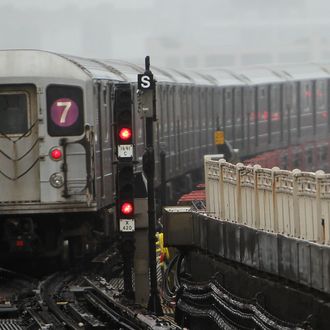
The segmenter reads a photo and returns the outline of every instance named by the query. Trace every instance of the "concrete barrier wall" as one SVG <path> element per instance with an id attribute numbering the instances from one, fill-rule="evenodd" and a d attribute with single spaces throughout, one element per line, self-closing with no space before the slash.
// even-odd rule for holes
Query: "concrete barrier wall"
<path id="1" fill-rule="evenodd" d="M 163 213 L 165 245 L 177 247 L 189 251 L 193 247 L 209 255 L 218 256 L 289 280 L 315 289 L 330 295 L 330 245 L 320 244 L 268 231 L 255 229 L 246 225 L 218 219 L 205 214 L 190 211 L 187 207 L 166 207 Z"/>
<path id="2" fill-rule="evenodd" d="M 256 229 L 288 236 L 322 244 L 330 245 L 330 174 L 326 174 L 322 171 L 313 172 L 301 172 L 300 170 L 284 171 L 278 168 L 266 169 L 256 165 L 252 167 L 241 164 L 233 165 L 222 159 L 215 161 L 206 156 L 205 161 L 206 203 L 207 211 L 210 215 L 220 219 L 240 223 Z"/>

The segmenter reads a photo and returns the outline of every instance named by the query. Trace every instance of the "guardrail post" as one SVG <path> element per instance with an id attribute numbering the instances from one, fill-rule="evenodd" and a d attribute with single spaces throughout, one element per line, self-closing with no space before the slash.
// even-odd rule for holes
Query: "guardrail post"
<path id="1" fill-rule="evenodd" d="M 223 171 L 223 167 L 224 167 L 226 163 L 225 159 L 220 159 L 219 162 L 219 183 L 220 187 L 219 192 L 219 201 L 220 207 L 219 205 L 220 213 L 220 219 L 224 219 L 225 218 L 225 214 L 224 195 L 224 190 Z"/>
<path id="2" fill-rule="evenodd" d="M 313 220 L 316 221 L 315 227 L 317 228 L 316 239 L 318 243 L 323 244 L 325 243 L 325 222 L 323 217 L 322 219 L 321 204 L 321 179 L 324 178 L 324 172 L 320 170 L 315 173 L 316 177 L 316 210 L 317 208 L 316 215 L 316 219 Z"/>
<path id="3" fill-rule="evenodd" d="M 244 165 L 242 163 L 238 163 L 236 166 L 236 175 L 237 179 L 236 188 L 236 195 L 237 203 L 236 201 L 237 208 L 237 212 L 236 214 L 238 223 L 243 223 L 242 218 L 242 198 L 241 193 L 242 195 L 241 188 L 241 178 L 240 174 L 242 169 L 244 169 Z"/>
<path id="4" fill-rule="evenodd" d="M 321 236 L 325 237 L 324 238 L 324 243 L 328 245 L 330 245 L 330 174 L 323 174 L 322 177 L 318 177 L 318 179 L 320 187 L 320 202 L 321 214 L 319 220 L 321 225 L 320 230 L 322 230 Z"/>
<path id="5" fill-rule="evenodd" d="M 210 182 L 208 174 L 209 167 L 208 166 L 209 157 L 206 154 L 204 157 L 204 173 L 205 187 L 206 205 L 206 211 L 209 212 L 211 211 L 210 200 L 210 186 L 209 188 Z"/>
<path id="6" fill-rule="evenodd" d="M 277 233 L 279 232 L 278 215 L 277 195 L 276 190 L 276 178 L 275 173 L 280 170 L 278 167 L 273 167 L 272 170 L 272 203 L 273 221 L 274 221 L 273 228 L 274 232 Z"/>
<path id="7" fill-rule="evenodd" d="M 255 215 L 254 224 L 256 229 L 260 229 L 260 209 L 259 200 L 258 181 L 258 170 L 262 168 L 261 167 L 260 165 L 255 165 L 253 166 L 254 172 L 254 189 L 255 203 L 254 208 L 255 206 Z"/>
<path id="8" fill-rule="evenodd" d="M 295 169 L 292 171 L 293 175 L 293 201 L 294 217 L 294 221 L 293 236 L 297 238 L 299 238 L 301 234 L 300 227 L 299 209 L 298 190 L 298 176 L 301 172 L 300 170 L 296 169 Z"/>

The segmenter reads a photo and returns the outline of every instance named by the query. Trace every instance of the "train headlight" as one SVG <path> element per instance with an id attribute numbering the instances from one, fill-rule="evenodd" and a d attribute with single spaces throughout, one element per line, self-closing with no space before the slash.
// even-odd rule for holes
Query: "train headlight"
<path id="1" fill-rule="evenodd" d="M 55 188 L 59 188 L 63 186 L 64 182 L 64 178 L 62 174 L 60 173 L 55 173 L 51 175 L 49 180 L 51 185 Z"/>

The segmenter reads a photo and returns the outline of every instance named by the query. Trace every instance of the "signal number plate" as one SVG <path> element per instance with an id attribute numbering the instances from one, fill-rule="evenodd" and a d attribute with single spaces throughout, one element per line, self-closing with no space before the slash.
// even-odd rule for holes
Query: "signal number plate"
<path id="1" fill-rule="evenodd" d="M 118 145 L 118 157 L 120 158 L 124 158 L 133 157 L 133 145 L 131 144 L 127 145 Z"/>
<path id="2" fill-rule="evenodd" d="M 135 220 L 133 219 L 120 219 L 120 231 L 123 232 L 134 232 L 135 230 Z"/>

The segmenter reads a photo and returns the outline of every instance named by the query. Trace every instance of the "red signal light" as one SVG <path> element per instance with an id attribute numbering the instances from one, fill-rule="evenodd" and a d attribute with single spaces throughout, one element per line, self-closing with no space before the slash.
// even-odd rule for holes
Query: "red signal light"
<path id="1" fill-rule="evenodd" d="M 125 141 L 129 140 L 132 136 L 132 130 L 130 128 L 124 127 L 125 128 L 121 128 L 119 132 L 119 136 L 121 140 Z"/>
<path id="2" fill-rule="evenodd" d="M 62 157 L 62 152 L 61 150 L 57 148 L 53 148 L 53 150 L 52 148 L 50 152 L 50 156 L 53 160 L 57 160 L 56 161 L 61 159 Z"/>
<path id="3" fill-rule="evenodd" d="M 128 216 L 132 215 L 134 211 L 133 203 L 131 202 L 124 202 L 121 206 L 120 210 L 123 215 Z"/>
<path id="4" fill-rule="evenodd" d="M 22 240 L 16 240 L 16 247 L 24 247 L 24 241 Z"/>

